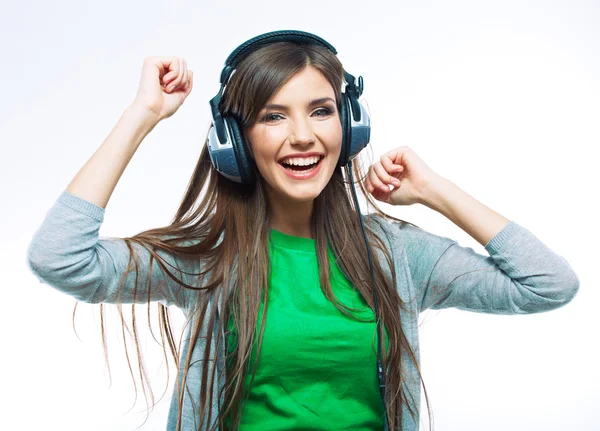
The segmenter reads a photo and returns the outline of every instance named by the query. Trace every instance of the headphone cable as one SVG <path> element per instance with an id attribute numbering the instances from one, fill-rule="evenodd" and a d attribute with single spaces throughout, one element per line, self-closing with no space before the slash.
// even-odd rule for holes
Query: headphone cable
<path id="1" fill-rule="evenodd" d="M 381 355 L 380 322 L 378 312 L 378 306 L 377 297 L 375 289 L 375 285 L 373 265 L 371 256 L 371 252 L 366 232 L 364 226 L 359 204 L 354 185 L 354 181 L 352 171 L 352 161 L 348 161 L 347 166 L 347 170 L 351 184 L 351 188 L 354 200 L 357 210 L 361 227 L 365 241 L 371 276 L 375 315 L 376 321 L 377 331 L 377 372 L 379 383 L 380 394 L 383 402 L 384 412 L 384 430 L 388 431 L 388 422 L 387 409 L 385 399 L 385 382 L 383 374 L 383 368 L 381 362 Z"/>

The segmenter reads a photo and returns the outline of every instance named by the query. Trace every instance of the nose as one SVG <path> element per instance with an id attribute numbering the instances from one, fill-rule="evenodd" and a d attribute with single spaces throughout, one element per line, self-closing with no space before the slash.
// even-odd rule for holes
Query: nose
<path id="1" fill-rule="evenodd" d="M 307 145 L 315 142 L 315 136 L 310 122 L 303 118 L 301 119 L 296 119 L 292 124 L 290 132 L 289 140 L 291 145 Z"/>

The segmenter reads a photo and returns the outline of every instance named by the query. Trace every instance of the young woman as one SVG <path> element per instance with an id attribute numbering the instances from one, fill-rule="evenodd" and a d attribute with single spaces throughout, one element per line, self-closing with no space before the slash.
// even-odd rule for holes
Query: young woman
<path id="1" fill-rule="evenodd" d="M 538 313 L 563 306 L 575 296 L 580 281 L 566 260 L 552 251 L 525 228 L 491 210 L 430 169 L 410 147 L 399 147 L 385 154 L 362 177 L 358 165 L 350 169 L 351 161 L 368 142 L 368 116 L 358 101 L 363 83 L 344 71 L 333 47 L 315 35 L 294 31 L 263 34 L 241 45 L 228 59 L 221 78 L 221 91 L 211 102 L 214 123 L 181 204 L 171 224 L 127 238 L 98 238 L 107 203 L 122 173 L 142 140 L 160 121 L 174 114 L 193 89 L 193 74 L 181 57 L 152 57 L 145 59 L 138 94 L 103 144 L 59 197 L 30 244 L 27 258 L 32 271 L 42 281 L 86 303 L 158 303 L 162 338 L 174 357 L 178 373 L 167 426 L 167 430 L 234 429 L 252 430 L 419 429 L 420 389 L 418 318 L 421 310 L 454 307 L 470 311 L 501 314 Z M 451 239 L 435 235 L 381 212 L 373 199 L 395 205 L 423 204 L 449 218 L 484 246 L 489 256 L 480 255 Z M 178 305 L 187 317 L 182 351 L 178 347 L 169 322 L 167 305 Z M 375 212 L 362 218 L 353 191 L 352 172 Z M 137 354 L 141 354 L 134 330 Z"/>

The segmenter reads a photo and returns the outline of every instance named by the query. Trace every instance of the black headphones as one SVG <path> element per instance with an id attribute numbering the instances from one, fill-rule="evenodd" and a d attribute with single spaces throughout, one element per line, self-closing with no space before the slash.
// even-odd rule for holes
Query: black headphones
<path id="1" fill-rule="evenodd" d="M 227 58 L 220 77 L 221 86 L 217 95 L 209 101 L 211 109 L 213 124 L 210 130 L 208 138 L 208 149 L 211 161 L 216 170 L 225 177 L 237 183 L 251 184 L 255 181 L 254 168 L 248 145 L 245 141 L 242 128 L 237 119 L 232 116 L 222 114 L 219 107 L 226 85 L 241 60 L 250 53 L 267 44 L 284 41 L 300 44 L 318 45 L 325 47 L 337 55 L 336 49 L 323 39 L 313 34 L 294 30 L 282 30 L 259 35 L 245 42 L 236 48 Z M 363 90 L 363 80 L 360 75 L 357 81 L 354 76 L 344 71 L 345 88 L 341 95 L 339 110 L 343 136 L 341 152 L 338 162 L 338 166 L 345 166 L 370 142 L 370 119 L 367 111 L 359 100 Z"/>

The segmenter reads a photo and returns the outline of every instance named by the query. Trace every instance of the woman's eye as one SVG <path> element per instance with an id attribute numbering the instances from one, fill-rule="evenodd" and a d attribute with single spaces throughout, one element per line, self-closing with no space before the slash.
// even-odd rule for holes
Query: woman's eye
<path id="1" fill-rule="evenodd" d="M 315 116 L 319 117 L 323 117 L 331 115 L 333 113 L 332 109 L 325 107 L 321 107 L 323 108 L 318 108 L 314 113 Z"/>
<path id="2" fill-rule="evenodd" d="M 283 117 L 279 114 L 271 113 L 267 114 L 262 118 L 263 123 L 264 122 L 275 122 L 281 119 Z"/>

